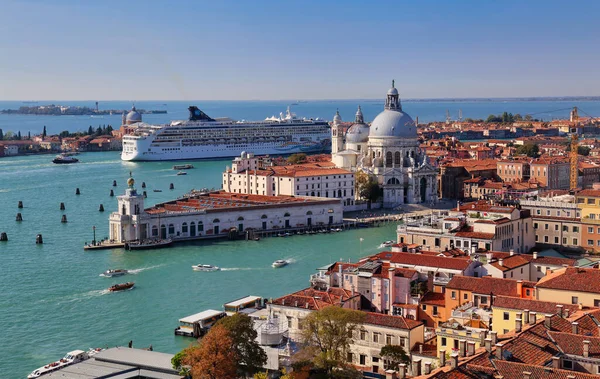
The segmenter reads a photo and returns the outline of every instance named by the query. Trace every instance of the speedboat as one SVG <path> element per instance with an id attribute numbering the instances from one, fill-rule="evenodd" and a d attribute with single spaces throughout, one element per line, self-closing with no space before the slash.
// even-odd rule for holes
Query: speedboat
<path id="1" fill-rule="evenodd" d="M 180 171 L 176 174 L 179 176 L 183 175 L 187 175 L 187 172 L 184 171 Z"/>
<path id="2" fill-rule="evenodd" d="M 153 239 L 138 241 L 140 240 L 134 241 L 130 241 L 125 244 L 125 249 L 130 250 L 139 250 L 156 249 L 169 246 L 173 243 L 171 238 L 166 239 Z"/>
<path id="3" fill-rule="evenodd" d="M 100 276 L 109 277 L 113 277 L 122 276 L 128 274 L 128 270 L 124 269 L 109 269 L 100 275 Z"/>
<path id="4" fill-rule="evenodd" d="M 387 240 L 389 241 L 386 241 L 380 244 L 379 248 L 390 247 L 394 244 L 396 243 L 396 242 L 392 240 Z"/>
<path id="5" fill-rule="evenodd" d="M 80 161 L 78 159 L 71 156 L 68 156 L 64 154 L 61 154 L 55 157 L 52 162 L 56 164 L 67 164 L 76 163 Z"/>
<path id="6" fill-rule="evenodd" d="M 271 264 L 273 268 L 278 268 L 286 266 L 289 263 L 285 260 L 277 260 Z"/>
<path id="7" fill-rule="evenodd" d="M 205 264 L 199 264 L 197 265 L 192 265 L 193 270 L 196 271 L 203 271 L 208 272 L 219 271 L 220 269 L 219 267 L 211 265 Z"/>
<path id="8" fill-rule="evenodd" d="M 126 282 L 128 283 L 117 284 L 110 287 L 107 289 L 111 292 L 116 292 L 121 291 L 128 290 L 133 288 L 135 283 L 133 282 Z"/>
<path id="9" fill-rule="evenodd" d="M 57 361 L 50 363 L 35 370 L 26 378 L 30 379 L 37 378 L 41 376 L 61 369 L 69 365 L 80 362 L 86 360 L 90 358 L 90 353 L 82 350 L 76 350 L 68 353 L 61 359 Z"/>
<path id="10" fill-rule="evenodd" d="M 184 164 L 182 165 L 174 165 L 173 168 L 175 170 L 183 170 L 195 168 L 194 167 L 192 164 Z"/>
<path id="11" fill-rule="evenodd" d="M 153 192 L 162 192 L 162 190 L 158 189 L 154 189 Z"/>

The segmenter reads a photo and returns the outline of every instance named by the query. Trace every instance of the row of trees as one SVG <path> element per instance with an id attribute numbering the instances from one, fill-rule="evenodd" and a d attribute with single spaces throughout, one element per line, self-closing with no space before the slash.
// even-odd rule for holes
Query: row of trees
<path id="1" fill-rule="evenodd" d="M 180 370 L 181 374 L 196 379 L 212 379 L 246 377 L 251 374 L 256 379 L 267 379 L 267 373 L 260 370 L 267 360 L 265 353 L 256 341 L 257 332 L 253 328 L 251 318 L 243 313 L 221 319 L 197 344 L 184 349 L 171 360 L 174 368 Z M 347 362 L 347 354 L 353 340 L 365 318 L 365 313 L 336 306 L 332 306 L 310 313 L 302 322 L 301 347 L 292 357 L 292 372 L 283 374 L 282 379 L 333 378 L 344 379 L 361 379 L 363 374 Z M 394 345 L 385 345 L 379 353 L 385 364 L 385 368 L 397 368 L 400 363 L 409 363 L 409 358 L 402 347 Z"/>
<path id="2" fill-rule="evenodd" d="M 498 115 L 490 114 L 484 122 L 491 123 L 512 123 L 516 121 L 535 121 L 531 115 L 525 115 L 524 117 L 519 114 L 512 115 L 512 113 L 504 112 Z"/>
<path id="3" fill-rule="evenodd" d="M 82 132 L 78 132 L 72 133 L 68 131 L 63 131 L 58 135 L 62 138 L 69 137 L 96 136 L 105 135 L 110 135 L 114 129 L 111 125 L 104 125 L 94 128 L 90 125 L 87 131 Z M 16 133 L 9 131 L 5 133 L 0 127 L 0 140 L 22 140 L 23 138 L 20 131 Z M 42 137 L 45 138 L 47 134 L 46 126 L 43 126 Z M 31 134 L 32 133 L 28 132 L 27 139 L 31 139 Z"/>
<path id="4" fill-rule="evenodd" d="M 528 143 L 527 144 L 521 145 L 517 147 L 516 152 L 518 154 L 523 154 L 529 157 L 535 158 L 540 156 L 539 148 L 538 144 Z M 590 154 L 591 149 L 587 146 L 578 146 L 578 155 L 587 156 Z M 571 145 L 567 143 L 565 151 L 571 152 Z"/>

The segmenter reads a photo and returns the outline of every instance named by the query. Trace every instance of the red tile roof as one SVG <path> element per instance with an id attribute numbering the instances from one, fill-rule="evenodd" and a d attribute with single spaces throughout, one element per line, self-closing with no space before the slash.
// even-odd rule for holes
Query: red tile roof
<path id="1" fill-rule="evenodd" d="M 518 283 L 516 280 L 497 278 L 487 276 L 480 278 L 456 275 L 450 281 L 446 286 L 446 289 L 454 289 L 470 291 L 474 293 L 488 295 L 490 294 L 517 297 L 522 295 L 516 292 Z M 536 284 L 533 282 L 523 281 L 522 283 L 524 288 L 531 288 Z"/>
<path id="2" fill-rule="evenodd" d="M 595 293 L 600 294 L 600 269 L 588 268 L 568 267 L 568 268 L 557 270 L 557 271 L 542 278 L 537 284 L 536 288 L 542 288 L 581 292 Z"/>
<path id="3" fill-rule="evenodd" d="M 421 299 L 419 303 L 424 304 L 439 306 L 445 307 L 445 294 L 436 292 L 429 291 L 431 292 L 427 292 Z"/>
<path id="4" fill-rule="evenodd" d="M 390 262 L 391 265 L 405 265 L 430 267 L 451 269 L 463 271 L 468 268 L 471 263 L 472 262 L 464 259 L 450 258 L 413 253 L 397 252 L 382 252 L 372 257 L 385 261 Z"/>
<path id="5" fill-rule="evenodd" d="M 598 376 L 590 374 L 568 370 L 558 369 L 547 367 L 502 360 L 501 361 L 495 360 L 494 365 L 497 373 L 506 379 L 523 379 L 523 372 L 530 372 L 531 374 L 530 379 L 566 379 L 570 378 L 579 379 L 598 379 Z"/>
<path id="6" fill-rule="evenodd" d="M 549 332 L 550 337 L 554 340 L 560 350 L 565 354 L 580 356 L 583 356 L 583 349 L 584 341 L 589 341 L 589 357 L 598 359 L 600 356 L 600 337 L 585 336 L 585 335 L 560 332 Z"/>
<path id="7" fill-rule="evenodd" d="M 370 312 L 366 312 L 365 318 L 363 322 L 366 324 L 376 325 L 381 326 L 398 329 L 411 330 L 419 326 L 423 325 L 422 322 L 408 319 L 400 316 L 394 316 L 377 313 Z"/>
<path id="8" fill-rule="evenodd" d="M 304 289 L 288 295 L 273 300 L 272 304 L 306 309 L 311 310 L 318 310 L 333 305 L 339 305 L 353 298 L 352 292 L 344 289 L 333 287 L 326 291 L 321 291 L 310 288 Z M 359 294 L 355 294 L 354 297 L 359 296 Z"/>
<path id="9" fill-rule="evenodd" d="M 531 299 L 504 296 L 498 295 L 495 299 L 493 305 L 494 307 L 519 310 L 527 310 L 542 314 L 555 314 L 558 310 L 557 305 L 560 303 L 543 301 Z M 569 311 L 569 315 L 579 311 L 578 305 L 566 304 L 562 304 L 564 311 Z"/>

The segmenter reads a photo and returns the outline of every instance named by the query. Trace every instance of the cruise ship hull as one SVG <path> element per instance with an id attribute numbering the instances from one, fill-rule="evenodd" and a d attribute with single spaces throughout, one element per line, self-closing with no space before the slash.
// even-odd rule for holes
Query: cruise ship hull
<path id="1" fill-rule="evenodd" d="M 331 151 L 331 143 L 329 139 L 325 139 L 320 142 L 300 143 L 289 142 L 285 143 L 277 142 L 270 143 L 248 144 L 237 145 L 236 147 L 224 145 L 189 146 L 171 147 L 146 147 L 143 141 L 137 141 L 137 146 L 136 151 L 130 152 L 123 151 L 121 155 L 121 159 L 127 161 L 149 161 L 180 160 L 210 159 L 229 158 L 239 156 L 242 151 L 251 152 L 256 155 L 287 155 L 297 153 L 305 153 L 309 154 L 318 153 L 327 153 Z"/>

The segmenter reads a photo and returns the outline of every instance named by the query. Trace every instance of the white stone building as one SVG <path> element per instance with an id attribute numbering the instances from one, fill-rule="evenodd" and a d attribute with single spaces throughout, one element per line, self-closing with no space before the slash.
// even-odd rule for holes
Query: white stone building
<path id="1" fill-rule="evenodd" d="M 268 158 L 262 157 L 256 157 L 252 154 L 243 152 L 240 157 L 235 158 L 232 162 L 232 168 L 227 168 L 223 175 L 222 188 L 227 192 L 250 194 L 256 194 L 268 196 L 304 196 L 342 199 L 344 207 L 351 207 L 355 205 L 354 172 L 336 167 L 330 162 L 320 162 L 282 166 L 273 166 Z"/>
<path id="2" fill-rule="evenodd" d="M 118 211 L 110 214 L 110 240 L 121 242 L 137 240 L 170 238 L 174 240 L 187 240 L 228 236 L 231 231 L 240 233 L 250 228 L 263 231 L 273 231 L 285 229 L 316 227 L 342 223 L 343 211 L 341 200 L 337 199 L 278 196 L 248 195 L 223 192 L 201 193 L 191 193 L 179 199 L 156 205 L 144 210 L 144 197 L 133 188 L 134 181 L 130 177 L 125 195 L 118 196 Z"/>
<path id="3" fill-rule="evenodd" d="M 334 117 L 332 128 L 332 159 L 338 167 L 354 171 L 362 171 L 377 178 L 378 182 L 383 189 L 383 201 L 385 207 L 394 207 L 401 204 L 422 203 L 430 204 L 437 201 L 437 168 L 430 165 L 424 151 L 420 149 L 417 134 L 417 126 L 410 116 L 403 112 L 398 93 L 392 81 L 392 88 L 387 92 L 384 110 L 373 121 L 370 126 L 365 123 L 360 106 L 356 114 L 355 122 L 344 135 L 339 112 Z"/>

